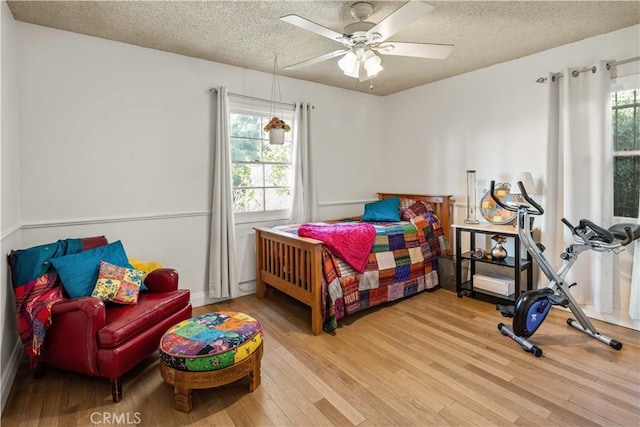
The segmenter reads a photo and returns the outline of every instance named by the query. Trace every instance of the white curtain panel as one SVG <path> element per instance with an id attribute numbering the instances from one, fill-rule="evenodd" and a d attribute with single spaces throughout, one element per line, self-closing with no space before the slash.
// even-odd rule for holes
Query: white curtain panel
<path id="1" fill-rule="evenodd" d="M 225 87 L 218 87 L 214 94 L 215 100 L 213 115 L 214 128 L 212 165 L 213 170 L 211 218 L 209 256 L 209 298 L 228 298 L 237 294 L 238 285 L 236 261 L 235 226 L 233 213 L 231 151 L 230 145 L 228 92 Z"/>
<path id="2" fill-rule="evenodd" d="M 563 216 L 576 226 L 583 217 L 607 229 L 612 223 L 613 201 L 612 189 L 613 183 L 611 136 L 610 74 L 604 61 L 596 65 L 596 74 L 590 71 L 581 73 L 576 77 L 572 77 L 572 69 L 565 69 L 559 83 L 559 96 L 550 96 L 550 103 L 558 99 L 559 107 L 551 106 L 551 111 L 558 109 L 557 129 L 559 133 L 556 142 L 550 137 L 548 151 L 549 169 L 556 168 L 556 173 L 548 174 L 549 199 L 545 225 L 556 222 L 556 226 L 547 228 L 553 241 L 552 250 L 547 253 L 547 257 L 556 267 L 560 262 L 559 253 L 573 240 L 567 228 L 559 224 Z M 592 306 L 598 313 L 611 313 L 613 309 L 613 253 L 583 252 L 566 278 L 567 283 L 578 283 L 572 292 L 580 304 Z"/>
<path id="3" fill-rule="evenodd" d="M 633 244 L 632 270 L 631 283 L 629 307 L 629 316 L 634 320 L 640 320 L 640 239 Z M 640 214 L 637 220 L 637 224 L 640 225 Z M 632 245 L 629 245 L 628 248 Z"/>
<path id="4" fill-rule="evenodd" d="M 548 137 L 546 165 L 546 188 L 542 191 L 545 195 L 545 213 L 542 218 L 545 232 L 544 237 L 545 252 L 543 254 L 553 267 L 557 267 L 560 262 L 560 255 L 564 247 L 563 226 L 559 219 L 563 217 L 563 201 L 560 183 L 560 178 L 563 174 L 562 155 L 560 143 L 560 78 L 550 73 L 548 79 L 548 102 L 549 108 L 548 119 Z M 546 276 L 541 273 L 539 287 L 545 287 L 548 283 Z"/>
<path id="5" fill-rule="evenodd" d="M 293 223 L 302 223 L 314 221 L 317 217 L 317 206 L 316 185 L 314 173 L 311 138 L 311 123 L 313 108 L 311 104 L 304 102 L 296 103 L 294 130 L 295 128 L 294 141 L 294 151 L 293 156 L 294 162 L 293 191 L 292 206 L 289 220 Z"/>

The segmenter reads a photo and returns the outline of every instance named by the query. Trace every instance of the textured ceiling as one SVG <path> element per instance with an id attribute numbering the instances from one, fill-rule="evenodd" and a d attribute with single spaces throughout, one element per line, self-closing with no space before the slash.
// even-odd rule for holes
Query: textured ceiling
<path id="1" fill-rule="evenodd" d="M 37 1 L 7 1 L 16 20 L 54 28 L 266 72 L 272 72 L 274 53 L 278 54 L 280 67 L 300 62 L 341 48 L 341 44 L 281 21 L 282 15 L 295 14 L 338 32 L 354 20 L 349 13 L 352 1 Z M 549 49 L 558 46 L 640 23 L 640 1 L 426 1 L 436 8 L 392 37 L 388 41 L 451 44 L 456 45 L 448 59 L 438 60 L 384 56 L 381 61 L 384 69 L 373 81 L 373 91 L 369 81 L 363 82 L 343 75 L 334 59 L 294 71 L 280 71 L 281 75 L 379 95 L 386 95 L 463 73 Z M 403 1 L 368 1 L 375 6 L 369 21 L 377 23 L 402 5 Z"/>

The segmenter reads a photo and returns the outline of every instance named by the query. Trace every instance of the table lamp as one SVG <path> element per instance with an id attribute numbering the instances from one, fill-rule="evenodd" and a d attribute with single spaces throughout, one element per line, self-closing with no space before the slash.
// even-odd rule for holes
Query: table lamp
<path id="1" fill-rule="evenodd" d="M 510 186 L 510 194 L 521 194 L 521 191 L 517 183 L 520 181 L 522 182 L 528 195 L 537 194 L 536 186 L 531 173 L 529 172 L 525 172 L 519 174 L 512 182 Z"/>

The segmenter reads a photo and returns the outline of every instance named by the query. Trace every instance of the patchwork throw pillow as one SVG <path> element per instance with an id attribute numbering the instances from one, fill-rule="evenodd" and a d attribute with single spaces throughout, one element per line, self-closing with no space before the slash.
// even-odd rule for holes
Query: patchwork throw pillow
<path id="1" fill-rule="evenodd" d="M 104 301 L 109 301 L 122 304 L 133 304 L 137 303 L 139 293 L 144 273 L 140 271 L 111 264 L 107 262 L 101 261 L 97 281 L 91 295 Z"/>
<path id="2" fill-rule="evenodd" d="M 50 260 L 57 271 L 63 286 L 68 295 L 72 298 L 76 298 L 86 296 L 90 296 L 95 286 L 98 276 L 101 261 L 105 261 L 115 265 L 121 266 L 130 267 L 127 256 L 120 240 L 107 245 L 75 254 L 54 258 Z"/>
<path id="3" fill-rule="evenodd" d="M 400 201 L 399 196 L 365 204 L 365 210 L 361 220 L 365 222 L 396 222 L 400 221 L 399 208 L 399 203 Z"/>
<path id="4" fill-rule="evenodd" d="M 429 203 L 422 201 L 417 201 L 412 205 L 402 211 L 401 216 L 402 221 L 411 221 L 411 219 L 421 215 L 427 212 L 432 211 L 432 207 Z"/>

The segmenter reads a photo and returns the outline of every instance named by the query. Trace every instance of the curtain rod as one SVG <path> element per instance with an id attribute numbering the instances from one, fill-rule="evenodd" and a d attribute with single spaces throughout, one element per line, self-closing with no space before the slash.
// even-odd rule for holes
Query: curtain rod
<path id="1" fill-rule="evenodd" d="M 244 99 L 252 100 L 269 103 L 272 103 L 285 106 L 294 109 L 296 108 L 296 104 L 278 102 L 276 101 L 272 101 L 261 98 L 255 97 L 239 94 L 228 92 L 229 96 L 231 96 Z M 216 88 L 212 88 L 208 90 L 211 93 L 217 93 L 217 89 Z"/>
<path id="2" fill-rule="evenodd" d="M 613 61 L 606 64 L 606 68 L 609 70 L 611 66 L 624 64 L 640 60 L 640 56 L 636 57 L 618 61 Z"/>
<path id="3" fill-rule="evenodd" d="M 607 70 L 610 70 L 611 66 L 619 65 L 628 63 L 640 60 L 640 56 L 634 57 L 623 60 L 607 62 L 606 65 Z M 574 77 L 578 77 L 581 73 L 590 71 L 595 74 L 596 70 L 596 65 L 591 67 L 587 67 L 580 69 L 571 71 L 571 75 Z M 563 74 L 559 72 L 560 73 L 552 73 L 552 82 L 557 78 L 563 77 Z M 535 81 L 538 83 L 546 83 L 548 78 L 544 77 L 540 77 Z"/>

